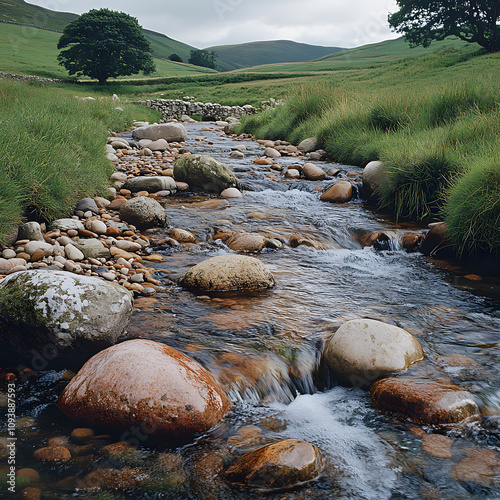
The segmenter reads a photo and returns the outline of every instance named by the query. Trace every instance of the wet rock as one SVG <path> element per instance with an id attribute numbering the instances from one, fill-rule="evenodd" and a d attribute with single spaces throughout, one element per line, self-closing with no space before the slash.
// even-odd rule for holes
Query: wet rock
<path id="1" fill-rule="evenodd" d="M 500 457 L 495 450 L 489 449 L 472 448 L 466 451 L 466 456 L 459 461 L 453 468 L 451 474 L 451 478 L 456 481 L 475 483 L 488 488 L 499 486 Z"/>
<path id="2" fill-rule="evenodd" d="M 231 483 L 241 486 L 248 486 L 265 490 L 291 488 L 298 484 L 313 480 L 318 477 L 322 467 L 322 459 L 319 451 L 313 444 L 303 441 L 287 439 L 273 444 L 262 447 L 245 454 L 233 465 L 225 471 L 224 476 Z"/>
<path id="3" fill-rule="evenodd" d="M 352 199 L 353 189 L 352 184 L 347 181 L 340 181 L 335 184 L 329 188 L 320 196 L 320 200 L 325 202 L 340 203 L 344 203 L 348 202 Z"/>
<path id="4" fill-rule="evenodd" d="M 177 181 L 188 183 L 191 188 L 196 187 L 210 193 L 219 194 L 228 188 L 234 187 L 238 187 L 238 182 L 232 171 L 227 167 L 209 156 L 201 155 L 186 155 L 180 158 L 174 165 L 174 176 Z"/>
<path id="5" fill-rule="evenodd" d="M 386 172 L 386 168 L 382 162 L 378 161 L 372 161 L 366 165 L 366 166 L 363 170 L 363 187 L 364 191 L 368 198 L 376 198 L 379 196 L 379 192 L 386 179 L 387 174 Z"/>
<path id="6" fill-rule="evenodd" d="M 127 180 L 123 186 L 123 188 L 131 191 L 132 192 L 146 191 L 150 193 L 154 193 L 165 190 L 172 191 L 176 191 L 176 183 L 172 177 L 164 176 L 139 176 Z"/>
<path id="7" fill-rule="evenodd" d="M 381 410 L 393 413 L 403 418 L 407 418 L 417 424 L 426 425 L 441 425 L 458 423 L 470 417 L 477 417 L 479 414 L 477 405 L 472 395 L 468 392 L 455 385 L 420 379 L 414 379 L 406 377 L 384 379 L 376 382 L 370 388 L 372 403 Z"/>
<path id="8" fill-rule="evenodd" d="M 419 248 L 424 236 L 421 234 L 416 233 L 412 233 L 404 236 L 402 240 L 402 244 L 403 248 L 409 252 L 416 252 Z"/>
<path id="9" fill-rule="evenodd" d="M 300 178 L 300 172 L 298 169 L 292 168 L 288 168 L 285 174 L 286 179 L 287 178 L 296 179 Z"/>
<path id="10" fill-rule="evenodd" d="M 79 362 L 87 359 L 96 352 L 117 342 L 126 331 L 132 312 L 132 294 L 122 287 L 96 278 L 75 275 L 61 271 L 38 270 L 21 272 L 9 276 L 0 282 L 0 308 L 2 312 L 0 319 L 0 338 L 14 353 L 27 357 L 33 357 L 33 351 L 37 350 L 44 365 L 57 358 Z"/>
<path id="11" fill-rule="evenodd" d="M 266 157 L 276 159 L 281 157 L 281 153 L 274 148 L 272 147 L 266 147 L 264 153 Z"/>
<path id="12" fill-rule="evenodd" d="M 86 198 L 79 200 L 75 208 L 75 211 L 87 212 L 88 211 L 92 212 L 94 214 L 100 214 L 99 209 L 94 199 L 92 198 Z"/>
<path id="13" fill-rule="evenodd" d="M 190 232 L 186 230 L 178 228 L 172 228 L 170 232 L 170 236 L 178 242 L 181 243 L 195 243 L 196 239 L 194 235 Z"/>
<path id="14" fill-rule="evenodd" d="M 289 247 L 296 248 L 303 245 L 309 247 L 314 248 L 317 250 L 324 250 L 329 247 L 322 243 L 312 240 L 308 238 L 301 237 L 300 235 L 292 235 L 289 240 Z"/>
<path id="15" fill-rule="evenodd" d="M 186 272 L 182 280 L 183 285 L 189 288 L 200 289 L 208 291 L 263 290 L 272 288 L 275 284 L 274 278 L 266 266 L 257 259 L 248 256 L 236 255 L 221 255 L 206 260 L 198 264 Z"/>
<path id="16" fill-rule="evenodd" d="M 94 492 L 97 490 L 108 489 L 121 491 L 136 488 L 148 480 L 148 476 L 146 470 L 142 468 L 130 468 L 126 467 L 122 469 L 101 468 L 87 474 L 78 484 L 78 489 L 90 490 Z"/>
<path id="17" fill-rule="evenodd" d="M 55 446 L 53 447 L 47 447 L 38 449 L 34 453 L 34 458 L 39 461 L 50 462 L 66 462 L 71 460 L 71 454 L 67 447 L 61 446 Z"/>
<path id="18" fill-rule="evenodd" d="M 388 250 L 392 248 L 391 242 L 396 242 L 398 241 L 396 233 L 391 231 L 376 231 L 363 235 L 360 239 L 361 245 L 368 247 L 372 246 L 378 250 Z"/>
<path id="19" fill-rule="evenodd" d="M 447 225 L 443 222 L 434 225 L 426 234 L 420 246 L 420 251 L 425 255 L 440 258 L 449 258 L 454 256 L 453 249 L 447 235 Z"/>
<path id="20" fill-rule="evenodd" d="M 71 438 L 72 438 L 78 441 L 87 441 L 95 436 L 95 434 L 93 430 L 89 428 L 75 428 L 71 433 Z"/>
<path id="21" fill-rule="evenodd" d="M 58 400 L 58 406 L 67 416 L 94 426 L 100 426 L 122 431 L 129 431 L 137 425 L 147 437 L 181 437 L 205 432 L 219 422 L 231 407 L 231 403 L 212 375 L 197 363 L 169 346 L 148 340 L 131 340 L 102 351 L 88 361 L 63 391 Z"/>
<path id="22" fill-rule="evenodd" d="M 130 224 L 142 229 L 156 227 L 164 227 L 167 223 L 167 217 L 163 208 L 157 201 L 147 197 L 140 196 L 130 200 L 120 207 L 120 217 Z"/>
<path id="23" fill-rule="evenodd" d="M 305 153 L 309 153 L 316 150 L 318 143 L 317 139 L 313 137 L 306 139 L 299 143 L 299 145 L 297 146 L 299 150 L 303 151 Z"/>
<path id="24" fill-rule="evenodd" d="M 391 374 L 407 370 L 413 363 L 423 360 L 424 356 L 420 343 L 410 334 L 401 328 L 378 321 L 367 319 L 355 319 L 345 323 L 327 340 L 323 354 L 323 359 L 341 381 L 359 387 L 368 387 L 376 378 L 385 377 Z"/>
<path id="25" fill-rule="evenodd" d="M 42 494 L 42 490 L 40 488 L 34 487 L 27 487 L 21 490 L 21 492 L 22 498 L 28 500 L 40 500 Z"/>
<path id="26" fill-rule="evenodd" d="M 156 124 L 137 128 L 133 130 L 132 135 L 135 140 L 145 139 L 149 139 L 153 141 L 156 141 L 160 139 L 164 139 L 168 142 L 182 142 L 186 140 L 187 134 L 185 127 L 179 123 L 168 123 L 164 124 Z"/>
<path id="27" fill-rule="evenodd" d="M 266 239 L 262 235 L 251 233 L 245 233 L 239 233 L 229 238 L 226 244 L 230 249 L 234 251 L 249 252 L 260 252 L 266 245 Z"/>
<path id="28" fill-rule="evenodd" d="M 44 241 L 43 235 L 41 229 L 40 224 L 36 222 L 28 222 L 18 227 L 18 239 L 22 240 L 23 239 L 27 239 L 31 241 Z"/>
<path id="29" fill-rule="evenodd" d="M 323 169 L 312 163 L 306 163 L 303 167 L 302 171 L 305 178 L 309 180 L 316 181 L 320 181 L 325 179 L 326 174 Z"/>
<path id="30" fill-rule="evenodd" d="M 428 453 L 439 458 L 447 459 L 451 459 L 453 457 L 453 453 L 451 449 L 453 441 L 450 437 L 439 434 L 425 434 L 423 437 L 422 449 Z"/>

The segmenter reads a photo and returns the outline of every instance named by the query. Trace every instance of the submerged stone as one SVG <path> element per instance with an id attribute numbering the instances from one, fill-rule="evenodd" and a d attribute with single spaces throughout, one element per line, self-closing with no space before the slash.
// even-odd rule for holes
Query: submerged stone
<path id="1" fill-rule="evenodd" d="M 223 474 L 227 480 L 236 485 L 253 487 L 265 490 L 291 488 L 298 484 L 313 480 L 318 477 L 322 467 L 322 459 L 319 450 L 313 445 L 308 442 L 290 439 L 286 439 L 273 444 L 261 447 L 245 454 Z"/>

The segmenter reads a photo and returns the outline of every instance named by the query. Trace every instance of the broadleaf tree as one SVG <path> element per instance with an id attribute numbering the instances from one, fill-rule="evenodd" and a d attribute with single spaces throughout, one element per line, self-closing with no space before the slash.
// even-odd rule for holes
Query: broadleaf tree
<path id="1" fill-rule="evenodd" d="M 195 50 L 191 50 L 190 53 L 189 63 L 195 65 L 215 69 L 216 67 L 216 54 L 214 51 L 210 51 L 206 49 L 197 49 Z"/>
<path id="2" fill-rule="evenodd" d="M 456 0 L 446 0 L 442 1 L 430 0 L 396 0 L 400 10 L 388 16 L 389 24 L 395 31 L 404 35 L 406 40 L 413 46 L 420 45 L 427 47 L 434 40 L 442 40 L 448 36 L 453 35 L 468 42 L 475 42 L 490 52 L 496 52 L 500 50 L 500 28 L 498 24 L 500 20 L 500 0 L 467 0 L 460 2 Z"/>
<path id="3" fill-rule="evenodd" d="M 146 74 L 150 74 L 156 70 L 151 53 L 150 43 L 143 33 L 137 19 L 125 13 L 104 9 L 95 9 L 81 15 L 75 20 L 66 26 L 56 48 L 63 49 L 58 56 L 59 64 L 64 66 L 70 75 L 80 76 L 84 75 L 98 80 L 100 84 L 104 84 L 108 78 L 113 78 L 135 74 L 142 70 Z"/>

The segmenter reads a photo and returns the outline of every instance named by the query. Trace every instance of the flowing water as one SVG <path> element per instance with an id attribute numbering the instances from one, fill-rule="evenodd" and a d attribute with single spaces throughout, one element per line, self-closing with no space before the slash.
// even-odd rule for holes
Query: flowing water
<path id="1" fill-rule="evenodd" d="M 165 257 L 156 275 L 165 286 L 165 291 L 152 298 L 137 299 L 130 333 L 171 345 L 203 364 L 216 376 L 231 397 L 235 408 L 217 428 L 193 441 L 159 446 L 138 437 L 136 453 L 116 458 L 103 457 L 98 448 L 117 441 L 116 437 L 103 436 L 80 448 L 80 456 L 63 466 L 42 466 L 31 459 L 34 450 L 53 436 L 67 436 L 76 425 L 61 415 L 54 403 L 64 384 L 60 372 L 42 372 L 21 388 L 18 397 L 20 442 L 18 463 L 39 470 L 44 498 L 244 499 L 248 498 L 295 499 L 500 498 L 499 427 L 494 415 L 500 411 L 500 317 L 499 313 L 500 285 L 498 278 L 486 276 L 479 282 L 467 270 L 401 250 L 396 239 L 383 251 L 362 247 L 357 239 L 365 232 L 386 229 L 397 235 L 422 228 L 397 225 L 356 199 L 344 206 L 320 202 L 317 187 L 328 183 L 286 181 L 274 171 L 250 162 L 262 153 L 255 142 L 243 141 L 248 149 L 245 160 L 229 159 L 231 147 L 242 144 L 222 135 L 212 124 L 212 131 L 201 131 L 202 124 L 188 125 L 190 152 L 208 154 L 231 166 L 248 189 L 242 198 L 214 205 L 206 195 L 170 197 L 166 205 L 170 226 L 191 230 L 201 243 L 157 250 Z M 367 391 L 340 386 L 318 367 L 323 342 L 345 321 L 359 317 L 376 319 L 405 328 L 422 342 L 427 360 L 410 368 L 409 376 L 449 380 L 472 392 L 485 415 L 482 421 L 448 430 L 451 441 L 448 459 L 424 450 L 422 436 L 413 425 L 372 409 Z M 274 274 L 278 287 L 265 293 L 227 296 L 205 296 L 182 289 L 176 282 L 192 265 L 212 256 L 231 252 L 213 233 L 220 229 L 254 232 L 287 240 L 293 235 L 309 238 L 326 246 L 321 250 L 305 246 L 280 250 L 265 249 L 258 256 Z M 250 449 L 284 438 L 302 439 L 317 445 L 323 456 L 324 468 L 320 479 L 295 490 L 268 494 L 232 488 L 217 476 L 220 467 Z M 106 493 L 84 489 L 81 480 L 92 470 L 107 467 L 141 469 L 149 480 L 131 489 L 104 488 Z M 341 167 L 344 176 L 362 173 L 357 167 Z M 282 158 L 281 165 L 297 163 L 298 159 Z M 192 140 L 201 133 L 208 138 L 204 141 Z"/>

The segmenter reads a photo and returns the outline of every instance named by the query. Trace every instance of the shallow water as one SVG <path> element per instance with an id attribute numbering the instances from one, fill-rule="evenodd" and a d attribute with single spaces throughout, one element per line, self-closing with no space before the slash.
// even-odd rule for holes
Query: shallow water
<path id="1" fill-rule="evenodd" d="M 191 442 L 174 444 L 170 449 L 139 439 L 137 455 L 112 461 L 101 456 L 99 448 L 119 440 L 115 435 L 97 439 L 75 459 L 63 466 L 41 466 L 32 459 L 33 450 L 43 445 L 50 436 L 68 436 L 77 425 L 61 415 L 54 404 L 64 384 L 61 372 L 43 372 L 21 388 L 18 396 L 21 440 L 18 463 L 39 470 L 44 498 L 196 498 L 231 499 L 262 498 L 262 493 L 232 489 L 217 476 L 218 467 L 252 448 L 284 438 L 305 439 L 320 448 L 325 465 L 320 479 L 293 491 L 265 495 L 271 499 L 347 498 L 366 499 L 426 498 L 500 498 L 500 484 L 495 476 L 499 463 L 490 466 L 493 476 L 484 473 L 480 481 L 452 479 L 454 468 L 469 452 L 499 450 L 498 427 L 481 422 L 450 430 L 452 458 L 441 459 L 422 449 L 422 438 L 410 431 L 415 426 L 384 415 L 371 407 L 368 394 L 364 390 L 338 386 L 318 368 L 322 344 L 344 321 L 360 317 L 377 319 L 405 328 L 421 341 L 427 360 L 411 368 L 408 374 L 449 380 L 472 392 L 486 415 L 500 411 L 500 366 L 497 361 L 500 348 L 499 279 L 483 275 L 482 281 L 467 280 L 468 269 L 450 271 L 421 255 L 406 253 L 395 242 L 391 250 L 379 251 L 359 245 L 359 234 L 387 228 L 400 235 L 408 229 L 369 209 L 359 199 L 344 205 L 323 204 L 314 188 L 329 183 L 287 182 L 268 178 L 278 174 L 250 162 L 261 153 L 256 143 L 244 141 L 249 150 L 244 161 L 229 159 L 229 150 L 236 143 L 215 130 L 201 132 L 202 124 L 188 126 L 191 140 L 202 133 L 214 144 L 189 140 L 188 150 L 212 155 L 237 171 L 251 168 L 255 175 L 243 173 L 245 182 L 256 181 L 258 191 L 246 191 L 244 197 L 210 209 L 204 203 L 208 196 L 181 196 L 169 199 L 166 206 L 170 226 L 192 230 L 201 244 L 161 249 L 165 262 L 153 266 L 171 273 L 158 274 L 166 290 L 153 298 L 137 299 L 130 333 L 169 344 L 202 363 L 220 380 L 234 403 L 234 411 L 215 429 Z M 303 246 L 281 250 L 264 250 L 258 256 L 275 275 L 277 287 L 267 293 L 240 296 L 200 296 L 182 289 L 176 282 L 192 265 L 214 255 L 231 252 L 221 242 L 212 240 L 216 228 L 255 232 L 288 240 L 292 234 L 310 238 L 327 246 L 325 251 Z M 142 485 L 119 491 L 109 488 L 103 494 L 82 489 L 81 479 L 93 470 L 108 466 L 138 468 L 150 479 Z M 159 465 L 161 455 L 169 452 L 178 463 L 167 471 Z M 362 173 L 357 167 L 344 167 L 346 174 Z M 282 165 L 300 162 L 291 158 L 283 158 Z M 480 471 L 482 465 L 478 459 L 472 466 Z"/>

